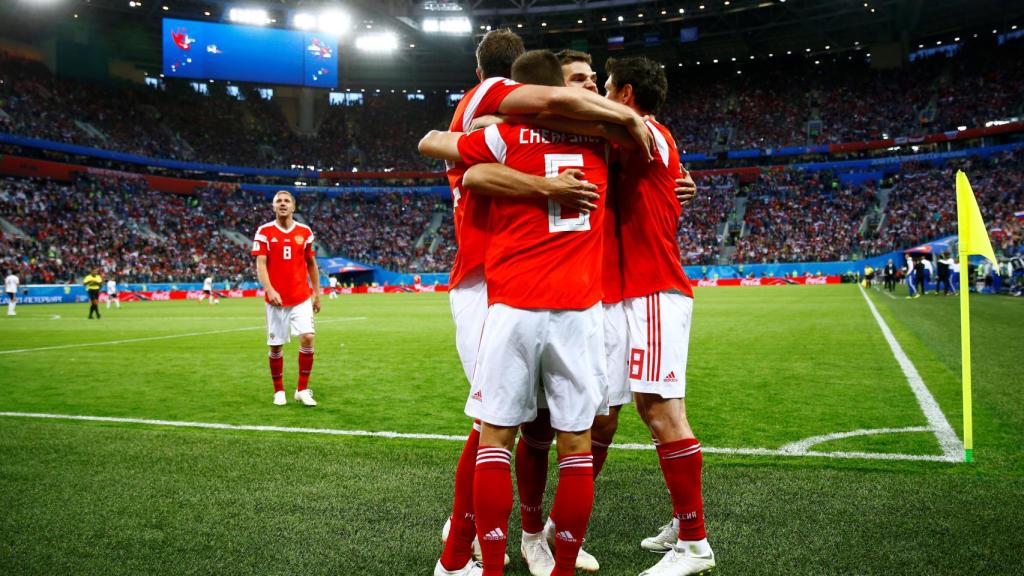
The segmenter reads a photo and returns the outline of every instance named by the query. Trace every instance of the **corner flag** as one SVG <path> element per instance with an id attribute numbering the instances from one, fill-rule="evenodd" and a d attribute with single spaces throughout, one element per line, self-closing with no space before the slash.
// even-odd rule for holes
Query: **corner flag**
<path id="1" fill-rule="evenodd" d="M 977 201 L 966 175 L 963 171 L 958 170 L 956 176 L 956 198 L 958 218 L 959 255 L 961 274 L 968 282 L 961 282 L 960 298 L 961 308 L 962 374 L 965 462 L 973 461 L 973 445 L 971 383 L 970 319 L 969 306 L 969 271 L 968 256 L 973 255 L 980 255 L 996 265 L 997 263 Z"/>

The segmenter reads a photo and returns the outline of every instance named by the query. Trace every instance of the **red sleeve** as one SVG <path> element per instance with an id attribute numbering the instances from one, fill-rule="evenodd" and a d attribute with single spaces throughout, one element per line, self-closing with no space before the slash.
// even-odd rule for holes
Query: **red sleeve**
<path id="1" fill-rule="evenodd" d="M 502 101 L 510 94 L 525 85 L 506 79 L 502 79 L 489 87 L 474 112 L 474 118 L 486 115 L 497 114 Z"/>
<path id="2" fill-rule="evenodd" d="M 507 148 L 505 136 L 510 128 L 504 124 L 495 124 L 468 134 L 464 134 L 458 141 L 458 147 L 462 162 L 468 166 L 483 163 L 504 163 Z"/>
<path id="3" fill-rule="evenodd" d="M 265 256 L 269 254 L 269 239 L 264 234 L 262 229 L 257 231 L 255 236 L 251 251 L 251 256 Z"/>

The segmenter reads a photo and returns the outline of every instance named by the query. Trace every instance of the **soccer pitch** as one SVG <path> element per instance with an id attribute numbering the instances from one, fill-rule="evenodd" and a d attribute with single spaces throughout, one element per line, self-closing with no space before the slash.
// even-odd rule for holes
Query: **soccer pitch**
<path id="1" fill-rule="evenodd" d="M 455 353 L 452 324 L 445 294 L 357 295 L 327 300 L 317 322 L 316 361 L 311 381 L 319 407 L 272 406 L 261 300 L 224 300 L 217 306 L 187 302 L 129 303 L 86 321 L 87 305 L 21 306 L 0 332 L 0 480 L 1 574 L 294 574 L 399 575 L 429 574 L 440 551 L 439 532 L 450 506 L 452 474 L 469 421 L 461 414 L 467 388 Z M 705 451 L 705 504 L 709 536 L 723 574 L 1024 574 L 1024 381 L 1019 368 L 1024 352 L 1022 301 L 1003 297 L 973 297 L 976 463 L 963 464 L 957 299 L 936 296 L 910 300 L 844 284 L 836 287 L 714 288 L 697 291 L 688 376 L 688 414 Z M 586 546 L 602 562 L 602 575 L 636 575 L 659 558 L 639 548 L 639 541 L 669 519 L 671 509 L 654 452 L 634 409 L 626 407 L 609 461 L 597 483 L 597 499 Z M 518 555 L 518 517 L 510 523 L 511 576 L 528 574 Z M 297 370 L 297 340 L 285 350 L 285 381 L 290 401 Z M 552 502 L 555 467 L 546 503 Z"/>

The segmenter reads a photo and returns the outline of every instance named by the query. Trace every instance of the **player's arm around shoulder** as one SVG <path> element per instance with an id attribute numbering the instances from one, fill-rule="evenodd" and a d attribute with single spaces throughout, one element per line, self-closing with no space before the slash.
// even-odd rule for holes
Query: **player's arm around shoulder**
<path id="1" fill-rule="evenodd" d="M 463 134 L 459 132 L 452 132 L 431 130 L 420 141 L 418 147 L 419 152 L 424 155 L 432 158 L 456 162 L 461 160 L 458 145 L 459 140 Z"/>
<path id="2" fill-rule="evenodd" d="M 594 184 L 587 182 L 583 171 L 578 169 L 565 170 L 556 177 L 551 178 L 527 174 L 505 165 L 496 163 L 475 164 L 468 169 L 464 176 L 463 182 L 466 187 L 481 195 L 505 197 L 528 197 L 532 196 L 549 198 L 564 206 L 579 210 L 587 211 L 596 209 L 596 202 L 600 197 Z"/>

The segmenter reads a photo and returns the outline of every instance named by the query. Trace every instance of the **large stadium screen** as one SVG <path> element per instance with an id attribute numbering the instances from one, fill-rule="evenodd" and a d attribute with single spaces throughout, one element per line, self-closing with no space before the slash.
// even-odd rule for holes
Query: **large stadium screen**
<path id="1" fill-rule="evenodd" d="M 163 19 L 163 73 L 169 77 L 177 77 L 297 85 L 326 88 L 334 88 L 338 85 L 337 36 L 319 33 L 211 23 L 173 19 Z"/>

